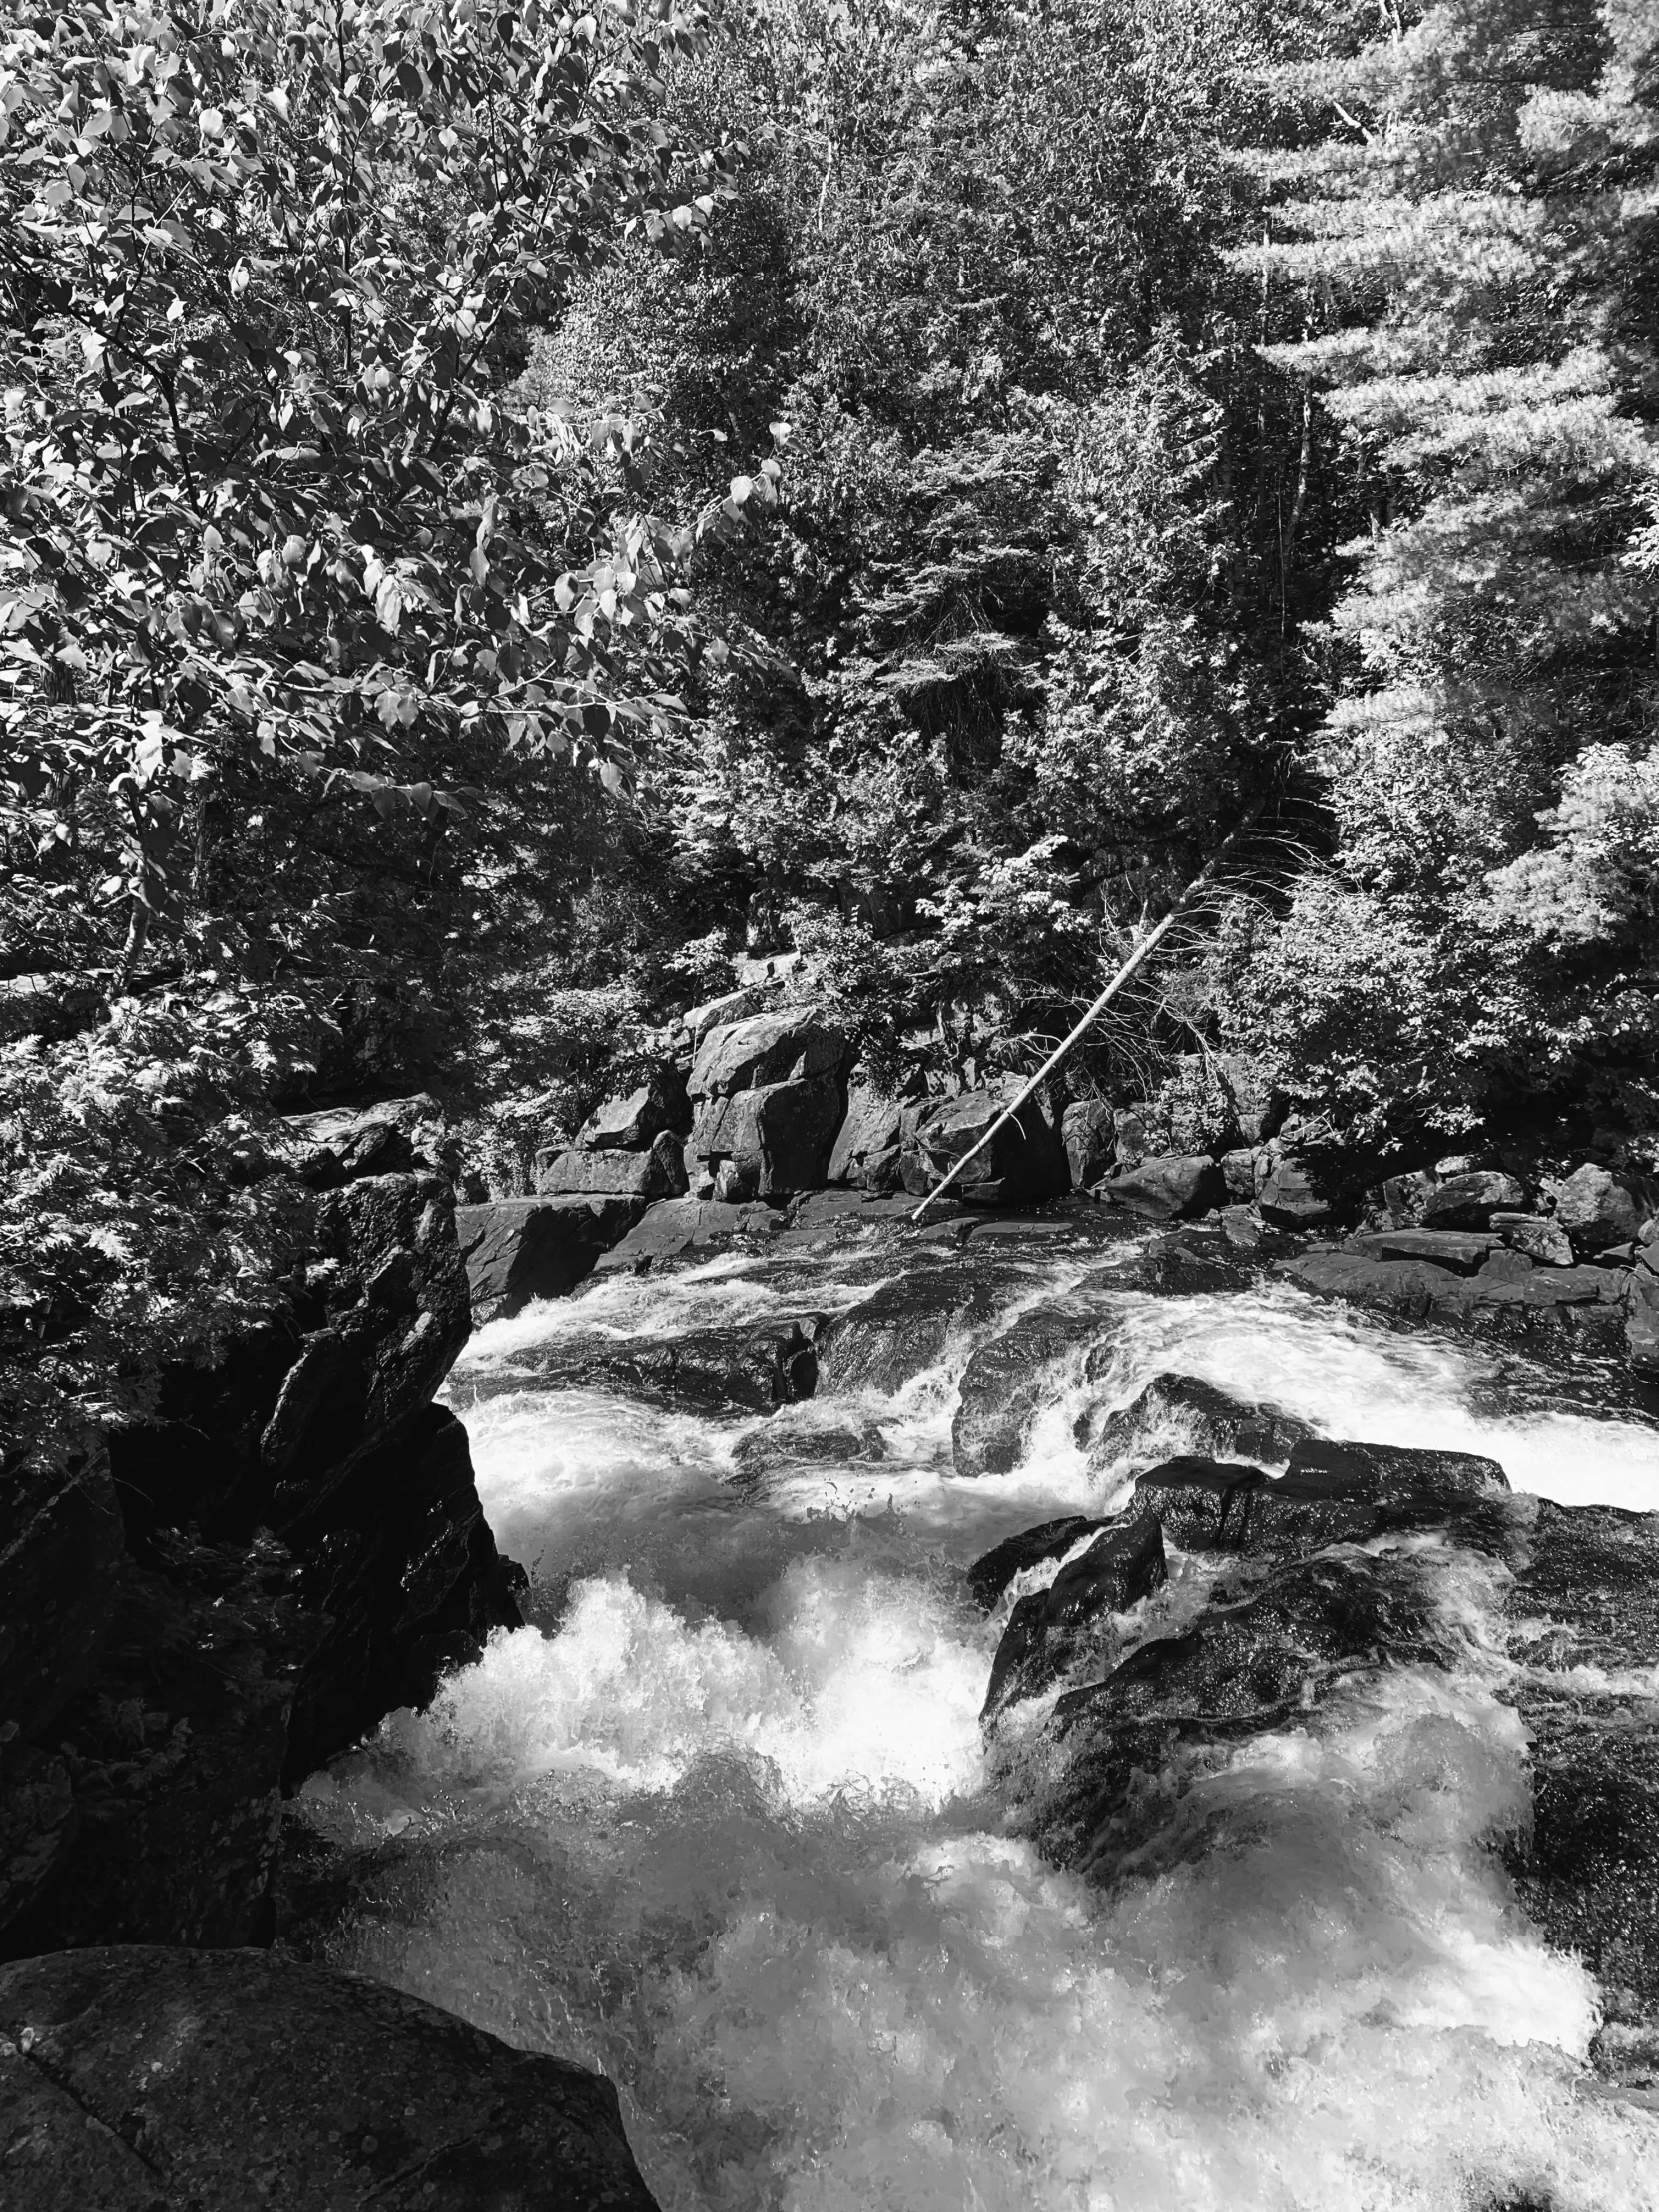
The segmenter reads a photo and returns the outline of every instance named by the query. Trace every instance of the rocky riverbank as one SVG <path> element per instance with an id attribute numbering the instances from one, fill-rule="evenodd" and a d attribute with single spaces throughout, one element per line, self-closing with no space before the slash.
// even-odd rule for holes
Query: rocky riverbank
<path id="1" fill-rule="evenodd" d="M 905 1386 L 966 1332 L 978 1345 L 961 1377 L 951 1449 L 960 1475 L 1016 1466 L 1045 1407 L 1045 1379 L 1097 1326 L 1087 1296 L 1015 1312 L 1034 1252 L 1099 1257 L 1111 1287 L 1181 1297 L 1289 1283 L 1413 1321 L 1622 1362 L 1629 1391 L 1654 1372 L 1659 1237 L 1640 1182 L 1590 1160 L 1548 1175 L 1457 1157 L 1345 1197 L 1285 1120 L 1238 1104 L 1211 1151 L 1161 1151 L 1135 1114 L 1034 1099 L 918 1230 L 909 1215 L 1002 1111 L 993 1093 L 886 1101 L 860 1080 L 836 1031 L 808 1009 L 693 1022 L 682 1050 L 545 1157 L 533 1196 L 453 1205 L 461 1164 L 431 1100 L 289 1118 L 279 1161 L 309 1227 L 286 1306 L 207 1363 L 168 1366 L 148 1415 L 115 1423 L 67 1460 L 7 1464 L 14 1508 L 0 1564 L 0 2007 L 6 2168 L 26 2206 L 231 2203 L 249 2167 L 237 2133 L 259 2065 L 249 2006 L 282 2021 L 303 2142 L 258 2150 L 295 2202 L 471 2204 L 486 2183 L 552 2203 L 646 2202 L 604 2084 L 575 2068 L 533 2079 L 511 2052 L 320 1969 L 288 1970 L 252 1952 L 305 1906 L 305 1854 L 284 1867 L 284 1796 L 519 1620 L 520 1577 L 483 1520 L 463 1423 L 433 1400 L 473 1325 L 603 1274 L 652 1276 L 726 1245 L 805 1258 L 879 1240 L 869 1292 L 846 1305 L 630 1345 L 571 1339 L 537 1380 L 727 1416 Z M 1096 1407 L 1077 1440 L 1104 1464 L 1138 1435 L 1184 1428 L 1190 1453 L 1142 1475 L 1134 1504 L 1112 1522 L 1043 1524 L 981 1563 L 969 1581 L 987 1605 L 1019 1578 L 985 1704 L 994 1743 L 1036 1702 L 1064 1775 L 1028 1811 L 1045 1851 L 1095 1875 L 1181 1849 L 1220 1760 L 1381 1669 L 1467 1666 L 1468 1640 L 1441 1602 L 1448 1559 L 1487 1579 L 1504 1628 L 1479 1662 L 1533 1739 L 1533 1797 L 1501 1837 L 1518 1895 L 1551 1940 L 1589 1957 L 1610 1993 L 1599 2062 L 1627 2090 L 1651 2085 L 1658 1990 L 1651 1906 L 1655 1529 L 1651 1519 L 1516 1500 L 1492 1465 L 1320 1442 L 1291 1416 L 1171 1375 L 1128 1407 Z M 1214 1569 L 1203 1605 L 1167 1637 L 1146 1632 L 1167 1578 L 1166 1538 Z M 411 2127 L 367 2119 L 402 2069 L 425 2081 Z M 307 2074 L 305 2054 L 332 2036 L 335 2063 Z M 151 2080 L 158 2035 L 182 2055 Z M 740 1471 L 764 1479 L 764 1434 Z M 475 2096 L 495 2117 L 463 2126 Z"/>
<path id="2" fill-rule="evenodd" d="M 1146 1223 L 1209 1220 L 1241 1254 L 1279 1265 L 1305 1288 L 1407 1316 L 1552 1345 L 1621 1349 L 1637 1374 L 1659 1380 L 1659 1227 L 1648 1182 L 1635 1170 L 1502 1148 L 1449 1155 L 1374 1180 L 1239 1064 L 1215 1060 L 1199 1108 L 1034 1096 L 954 1185 L 957 1201 L 978 1208 L 1042 1205 L 1073 1194 Z M 927 1195 L 996 1123 L 1005 1101 L 992 1089 L 944 1097 L 886 1098 L 860 1075 L 834 1026 L 810 1006 L 755 1011 L 751 994 L 688 1014 L 677 1042 L 633 1092 L 604 1102 L 568 1143 L 541 1157 L 536 1195 L 463 1208 L 460 1227 L 480 1319 L 512 1312 L 533 1297 L 560 1295 L 600 1267 L 644 1268 L 737 1237 L 763 1237 L 798 1225 L 807 1194 L 824 1189 L 856 1195 L 880 1216 Z"/>

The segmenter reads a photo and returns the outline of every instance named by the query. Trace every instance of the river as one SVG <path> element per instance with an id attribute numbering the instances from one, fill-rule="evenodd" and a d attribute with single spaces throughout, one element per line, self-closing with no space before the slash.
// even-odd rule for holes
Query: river
<path id="1" fill-rule="evenodd" d="M 1039 1858 L 1022 1810 L 1041 1789 L 1045 1739 L 1024 1710 L 989 1757 L 977 1719 L 1008 1599 L 988 1619 L 965 1599 L 960 1569 L 1006 1533 L 1064 1512 L 1109 1510 L 1134 1474 L 1184 1441 L 1147 1432 L 1123 1460 L 1093 1460 L 1074 1434 L 1085 1401 L 1127 1404 L 1155 1372 L 1186 1372 L 1307 1418 L 1325 1435 L 1477 1450 L 1501 1460 L 1514 1487 L 1562 1500 L 1659 1507 L 1656 1433 L 1635 1414 L 1604 1416 L 1592 1386 L 1509 1356 L 1386 1327 L 1285 1289 L 1173 1298 L 1115 1289 L 1098 1253 L 1030 1252 L 983 1320 L 892 1392 L 827 1392 L 768 1416 L 698 1413 L 561 1380 L 562 1351 L 846 1307 L 905 1265 L 903 1245 L 866 1236 L 824 1250 L 723 1257 L 667 1276 L 612 1279 L 479 1332 L 451 1381 L 497 1540 L 531 1570 L 530 1622 L 303 1790 L 303 1814 L 338 1844 L 380 1848 L 327 1955 L 424 1995 L 514 2042 L 598 2065 L 619 2084 L 635 2155 L 665 2212 L 1650 2212 L 1659 2201 L 1659 2118 L 1595 2092 L 1580 2065 L 1599 2017 L 1596 1983 L 1525 1922 L 1489 1843 L 1528 1801 L 1521 1723 L 1497 1697 L 1479 1572 L 1448 1578 L 1443 1601 L 1467 1612 L 1467 1667 L 1397 1671 L 1326 1709 L 1320 1727 L 1250 1741 L 1223 1780 L 1251 1817 L 1229 1848 L 1096 1886 Z M 971 1346 L 1024 1306 L 1062 1296 L 1100 1314 L 1105 1378 L 1059 1361 L 1015 1469 L 963 1479 L 951 1467 L 951 1409 Z M 1151 1608 L 1166 1622 L 1199 1584 L 1177 1564 Z"/>

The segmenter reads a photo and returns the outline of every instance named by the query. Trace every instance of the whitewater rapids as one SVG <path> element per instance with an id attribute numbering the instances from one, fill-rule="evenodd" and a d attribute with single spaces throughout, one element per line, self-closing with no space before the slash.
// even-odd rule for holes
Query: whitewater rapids
<path id="1" fill-rule="evenodd" d="M 518 2045 L 581 2058 L 618 2082 L 637 2161 L 666 2212 L 1648 2212 L 1659 2206 L 1659 2116 L 1600 2094 L 1581 2064 L 1599 2020 L 1598 1987 L 1580 1964 L 1542 1946 L 1489 1845 L 1526 1816 L 1525 1734 L 1499 1698 L 1489 1568 L 1447 1567 L 1440 1601 L 1465 1623 L 1465 1671 L 1402 1670 L 1331 1701 L 1318 1728 L 1254 1740 L 1212 1784 L 1250 1812 L 1225 1851 L 1102 1889 L 1046 1866 L 1024 1838 L 1007 1754 L 991 1775 L 977 1717 L 1010 1595 L 987 1621 L 963 1598 L 959 1569 L 1009 1531 L 1064 1512 L 1110 1509 L 1136 1471 L 1187 1439 L 1141 1438 L 1133 1460 L 1091 1470 L 1072 1435 L 1084 1385 L 1064 1367 L 1015 1470 L 970 1481 L 951 1472 L 949 1423 L 970 1335 L 893 1396 L 820 1397 L 770 1418 L 698 1415 L 536 1381 L 534 1352 L 570 1335 L 628 1340 L 847 1303 L 866 1292 L 796 1259 L 726 1258 L 664 1280 L 612 1280 L 479 1333 L 452 1382 L 497 1541 L 532 1570 L 531 1621 L 304 1789 L 305 1815 L 338 1844 L 383 1848 L 328 1956 L 440 2003 Z M 1116 1331 L 1111 1377 L 1091 1393 L 1127 1405 L 1154 1372 L 1180 1370 L 1300 1415 L 1326 1435 L 1486 1452 L 1517 1488 L 1563 1500 L 1659 1508 L 1655 1431 L 1572 1404 L 1513 1359 L 1392 1332 L 1291 1293 L 1174 1299 L 1095 1290 Z M 1077 1293 L 1079 1267 L 1035 1266 L 1030 1298 Z M 1182 1574 L 1150 1605 L 1182 1605 Z"/>

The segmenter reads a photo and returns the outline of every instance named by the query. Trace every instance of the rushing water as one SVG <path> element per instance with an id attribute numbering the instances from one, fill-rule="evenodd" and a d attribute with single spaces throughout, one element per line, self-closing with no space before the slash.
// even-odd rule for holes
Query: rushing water
<path id="1" fill-rule="evenodd" d="M 1527 1805 L 1521 1724 L 1493 1694 L 1489 1569 L 1447 1565 L 1440 1599 L 1466 1626 L 1466 1671 L 1401 1671 L 1327 1706 L 1320 1727 L 1254 1741 L 1208 1787 L 1248 1814 L 1223 1851 L 1102 1888 L 1046 1866 L 1020 1832 L 1021 1788 L 1041 1789 L 1039 1739 L 989 1771 L 976 1718 L 1008 1599 L 989 1621 L 963 1600 L 959 1568 L 1006 1532 L 1060 1512 L 1109 1506 L 1136 1470 L 1187 1439 L 1148 1435 L 1132 1460 L 1090 1468 L 1072 1433 L 1085 1397 L 1080 1363 L 1060 1363 L 1020 1467 L 973 1481 L 951 1472 L 950 1417 L 969 1337 L 891 1396 L 821 1397 L 771 1418 L 704 1417 L 536 1381 L 537 1354 L 577 1337 L 618 1341 L 850 1303 L 886 1264 L 879 1250 L 844 1259 L 725 1259 L 663 1280 L 613 1280 L 480 1333 L 453 1381 L 495 1534 L 533 1573 L 532 1626 L 502 1636 L 421 1715 L 403 1714 L 304 1792 L 311 1820 L 341 1843 L 382 1848 L 330 1954 L 452 2008 L 520 2045 L 579 2056 L 620 2083 L 636 2157 L 665 2211 L 891 2207 L 893 2212 L 1461 2212 L 1523 2202 L 1561 2212 L 1633 2212 L 1659 2204 L 1659 2121 L 1597 2093 L 1580 2065 L 1599 2018 L 1596 1984 L 1576 1962 L 1544 1950 L 1487 1846 Z M 1157 1370 L 1182 1370 L 1302 1415 L 1326 1434 L 1483 1450 L 1502 1460 L 1514 1485 L 1564 1500 L 1659 1506 L 1654 1430 L 1576 1408 L 1518 1363 L 1382 1328 L 1290 1293 L 1177 1299 L 1115 1293 L 1059 1257 L 1035 1261 L 1015 1303 L 1061 1294 L 1093 1300 L 1114 1332 L 1111 1375 L 1086 1394 L 1126 1404 Z M 1186 1603 L 1180 1561 L 1146 1623 Z"/>

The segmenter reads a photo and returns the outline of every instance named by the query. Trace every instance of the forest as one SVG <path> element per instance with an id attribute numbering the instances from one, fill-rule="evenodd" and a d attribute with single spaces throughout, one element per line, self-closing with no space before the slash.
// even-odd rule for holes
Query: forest
<path id="1" fill-rule="evenodd" d="M 44 1404 L 118 1402 L 135 1335 L 184 1343 L 258 1308 L 293 1261 L 261 1149 L 273 1110 L 435 1089 L 491 1190 L 519 1190 L 535 1148 L 566 1137 L 680 1012 L 782 956 L 893 1092 L 1027 1075 L 1224 839 L 1213 891 L 1067 1069 L 1073 1094 L 1146 1101 L 1238 1054 L 1373 1176 L 1499 1136 L 1590 1144 L 1637 1175 L 1659 1166 L 1659 18 L 1647 0 L 1042 0 L 1023 8 L 876 0 L 612 0 L 594 11 L 383 0 L 110 1 L 0 19 L 0 284 L 6 528 L 0 543 L 0 1331 Z"/>

